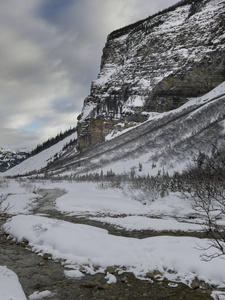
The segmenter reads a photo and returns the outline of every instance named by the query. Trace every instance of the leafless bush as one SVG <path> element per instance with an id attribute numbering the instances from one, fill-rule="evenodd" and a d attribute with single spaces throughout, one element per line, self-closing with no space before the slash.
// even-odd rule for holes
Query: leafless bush
<path id="1" fill-rule="evenodd" d="M 10 207 L 10 206 L 9 202 L 8 204 L 5 204 L 6 201 L 8 197 L 8 194 L 1 194 L 0 197 L 0 213 L 3 214 L 7 212 Z"/>
<path id="2" fill-rule="evenodd" d="M 20 186 L 24 188 L 27 192 L 36 194 L 38 190 L 38 189 L 34 182 L 32 182 L 32 180 L 25 178 L 18 178 L 17 181 L 20 185 Z"/>
<path id="3" fill-rule="evenodd" d="M 204 216 L 205 220 L 205 229 L 207 234 L 210 239 L 209 247 L 201 250 L 208 250 L 213 248 L 215 250 L 212 254 L 208 254 L 205 252 L 201 255 L 203 260 L 210 260 L 219 256 L 225 255 L 225 228 L 219 225 L 219 220 L 225 217 L 225 155 L 223 154 L 214 146 L 212 155 L 207 155 L 200 153 L 198 157 L 188 168 L 185 175 L 184 194 L 193 200 L 193 209 Z"/>
<path id="4" fill-rule="evenodd" d="M 127 183 L 124 187 L 123 191 L 126 196 L 138 201 L 139 201 L 144 204 L 146 204 L 149 202 L 155 201 L 159 196 L 164 196 L 169 193 L 168 189 L 168 185 L 169 181 L 168 180 L 167 175 L 163 174 L 164 175 L 158 174 L 157 176 L 153 176 L 139 177 Z"/>
<path id="5" fill-rule="evenodd" d="M 9 185 L 9 180 L 5 178 L 1 178 L 0 181 L 0 187 L 3 189 L 8 187 Z"/>

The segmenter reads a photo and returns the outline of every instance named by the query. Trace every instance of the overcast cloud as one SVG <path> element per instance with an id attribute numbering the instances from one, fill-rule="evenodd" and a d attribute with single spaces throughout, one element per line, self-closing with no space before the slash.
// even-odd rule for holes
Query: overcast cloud
<path id="1" fill-rule="evenodd" d="M 108 34 L 112 31 L 134 22 L 147 17 L 152 14 L 179 1 L 176 0 L 48 0 L 0 0 L 0 102 L 1 106 L 0 127 L 0 146 L 13 149 L 24 148 L 30 150 L 40 143 L 62 131 L 76 126 L 76 119 L 82 108 L 84 98 L 89 94 L 91 81 L 96 79 L 99 71 L 102 51 Z"/>

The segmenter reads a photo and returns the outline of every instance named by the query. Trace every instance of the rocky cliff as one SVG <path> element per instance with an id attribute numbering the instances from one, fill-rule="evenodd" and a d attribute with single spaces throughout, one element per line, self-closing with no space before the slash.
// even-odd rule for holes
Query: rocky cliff
<path id="1" fill-rule="evenodd" d="M 204 94 L 225 80 L 225 0 L 184 0 L 173 6 L 146 19 L 113 32 L 108 37 L 103 52 L 100 71 L 97 80 L 92 82 L 90 94 L 84 101 L 82 113 L 78 118 L 78 136 L 80 150 L 100 141 L 117 126 L 127 127 L 146 120 L 149 112 L 162 112 L 174 109 L 182 105 L 190 98 Z"/>

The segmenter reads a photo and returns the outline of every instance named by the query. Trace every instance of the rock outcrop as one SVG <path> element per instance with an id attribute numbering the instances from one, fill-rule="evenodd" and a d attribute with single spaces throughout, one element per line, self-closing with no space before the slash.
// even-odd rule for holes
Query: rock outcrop
<path id="1" fill-rule="evenodd" d="M 142 122 L 146 120 L 147 116 L 146 112 L 162 112 L 174 109 L 185 103 L 190 98 L 204 94 L 218 85 L 225 80 L 225 0 L 184 0 L 173 6 L 146 19 L 113 32 L 108 37 L 103 52 L 100 72 L 97 79 L 92 82 L 90 94 L 84 101 L 82 113 L 78 118 L 78 136 L 80 150 L 84 148 L 102 141 L 107 134 L 113 130 L 116 124 L 123 122 L 125 127 L 130 126 L 135 122 Z"/>

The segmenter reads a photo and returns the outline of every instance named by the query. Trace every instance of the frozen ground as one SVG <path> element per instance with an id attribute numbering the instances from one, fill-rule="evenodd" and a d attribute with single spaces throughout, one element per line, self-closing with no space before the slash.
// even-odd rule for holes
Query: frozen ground
<path id="1" fill-rule="evenodd" d="M 181 199 L 177 193 L 144 205 L 126 196 L 118 189 L 100 189 L 93 183 L 79 183 L 40 181 L 33 182 L 25 181 L 21 183 L 12 180 L 1 184 L 1 194 L 9 195 L 4 205 L 9 205 L 9 213 L 13 215 L 11 219 L 3 225 L 3 229 L 17 241 L 27 240 L 31 248 L 40 255 L 46 253 L 51 254 L 54 259 L 63 259 L 68 270 L 64 269 L 66 276 L 75 278 L 99 272 L 106 272 L 107 267 L 116 266 L 119 273 L 126 271 L 132 272 L 137 278 L 144 279 L 145 275 L 157 269 L 160 273 L 160 277 L 169 279 L 173 282 L 183 282 L 189 286 L 196 277 L 200 281 L 204 281 L 208 284 L 225 288 L 224 280 L 225 274 L 225 260 L 218 258 L 206 263 L 200 259 L 201 251 L 197 248 L 201 247 L 205 248 L 210 240 L 191 237 L 165 236 L 150 237 L 143 239 L 120 237 L 109 234 L 107 230 L 83 224 L 75 224 L 61 220 L 52 219 L 45 215 L 33 215 L 32 210 L 37 204 L 38 190 L 59 189 L 64 190 L 65 194 L 60 196 L 55 202 L 56 209 L 68 215 L 75 215 L 97 220 L 101 222 L 113 224 L 127 230 L 144 230 L 149 229 L 159 231 L 163 230 L 174 231 L 201 231 L 203 221 L 200 217 L 190 220 L 189 216 L 195 214 L 188 199 Z M 17 300 L 25 299 L 21 287 L 15 274 L 8 276 L 10 271 L 3 266 L 0 270 L 0 276 L 4 277 L 0 282 L 0 291 L 6 294 L 8 288 L 8 296 L 0 299 L 13 299 L 11 284 L 18 291 Z M 108 273 L 105 278 L 109 284 L 117 281 L 116 275 Z M 39 299 L 45 294 L 38 293 L 31 295 L 29 299 Z M 218 299 L 225 299 L 221 291 Z M 212 296 L 216 299 L 218 293 L 214 292 Z M 10 284 L 2 284 L 5 280 Z"/>

